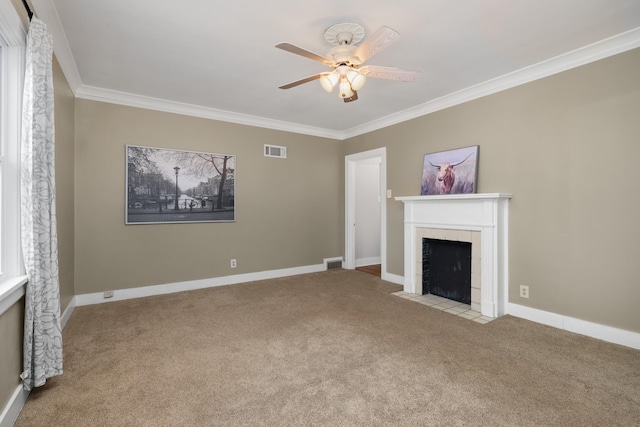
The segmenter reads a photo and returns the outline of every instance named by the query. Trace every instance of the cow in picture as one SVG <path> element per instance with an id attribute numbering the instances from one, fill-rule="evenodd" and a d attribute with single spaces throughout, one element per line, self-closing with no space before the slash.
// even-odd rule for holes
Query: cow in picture
<path id="1" fill-rule="evenodd" d="M 455 167 L 465 162 L 471 155 L 470 155 L 461 161 L 454 163 L 445 162 L 439 165 L 434 164 L 430 162 L 431 166 L 432 166 L 438 170 L 436 178 L 436 186 L 437 194 L 450 194 L 456 179 Z"/>

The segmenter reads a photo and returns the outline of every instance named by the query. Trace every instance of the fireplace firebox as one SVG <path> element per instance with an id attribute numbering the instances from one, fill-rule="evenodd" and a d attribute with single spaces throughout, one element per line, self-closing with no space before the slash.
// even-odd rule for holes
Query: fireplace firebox
<path id="1" fill-rule="evenodd" d="M 470 305 L 471 301 L 472 258 L 471 253 L 471 243 L 467 242 L 422 238 L 422 294 L 432 294 Z"/>

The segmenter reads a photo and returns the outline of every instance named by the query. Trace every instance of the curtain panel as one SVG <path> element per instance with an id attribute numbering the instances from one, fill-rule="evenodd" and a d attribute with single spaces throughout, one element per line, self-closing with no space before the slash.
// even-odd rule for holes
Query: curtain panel
<path id="1" fill-rule="evenodd" d="M 21 226 L 23 257 L 28 279 L 25 300 L 25 321 L 23 361 L 24 369 L 21 375 L 25 391 L 44 385 L 48 378 L 62 374 L 62 339 L 60 317 L 60 307 L 54 163 L 55 146 L 54 129 L 54 95 L 52 69 L 53 41 L 43 22 L 34 17 L 31 22 L 27 38 L 26 65 L 23 99 L 21 159 Z"/>

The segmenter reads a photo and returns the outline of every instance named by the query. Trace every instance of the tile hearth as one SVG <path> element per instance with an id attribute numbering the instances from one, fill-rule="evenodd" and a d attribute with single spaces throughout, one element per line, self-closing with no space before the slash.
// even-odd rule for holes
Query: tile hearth
<path id="1" fill-rule="evenodd" d="M 481 324 L 485 324 L 495 319 L 487 316 L 483 316 L 479 311 L 472 310 L 470 305 L 465 304 L 438 296 L 430 294 L 424 295 L 418 295 L 402 291 L 398 291 L 391 294 L 403 298 L 452 314 Z"/>

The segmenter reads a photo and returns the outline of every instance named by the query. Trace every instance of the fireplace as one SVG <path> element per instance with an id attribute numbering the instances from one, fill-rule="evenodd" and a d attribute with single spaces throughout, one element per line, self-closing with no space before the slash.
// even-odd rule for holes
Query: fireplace
<path id="1" fill-rule="evenodd" d="M 508 297 L 508 204 L 511 194 L 470 194 L 435 196 L 397 197 L 405 206 L 404 221 L 405 259 L 404 292 L 422 295 L 423 272 L 422 239 L 434 239 L 458 242 L 467 242 L 471 244 L 471 308 L 480 312 L 485 316 L 494 318 L 504 314 Z"/>

